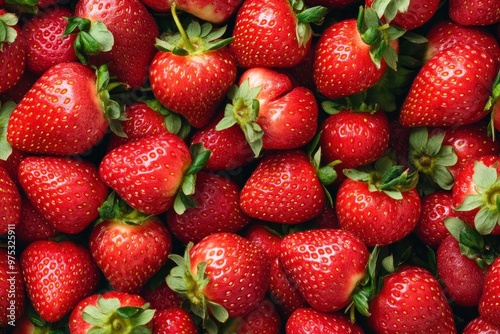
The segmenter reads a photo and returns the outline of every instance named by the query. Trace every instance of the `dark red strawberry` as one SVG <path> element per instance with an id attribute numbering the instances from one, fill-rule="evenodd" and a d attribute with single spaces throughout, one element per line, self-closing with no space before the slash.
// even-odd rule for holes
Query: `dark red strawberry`
<path id="1" fill-rule="evenodd" d="M 333 333 L 356 334 L 362 334 L 366 332 L 357 324 L 353 323 L 343 314 L 338 312 L 330 313 L 321 312 L 311 308 L 300 308 L 295 311 L 288 319 L 286 323 L 286 334 L 312 334 Z"/>
<path id="2" fill-rule="evenodd" d="M 467 323 L 467 324 L 463 330 L 462 334 L 500 334 L 500 326 L 498 326 L 486 320 L 482 317 L 478 316 Z"/>
<path id="3" fill-rule="evenodd" d="M 21 195 L 16 185 L 6 170 L 2 167 L 0 167 L 0 206 L 2 209 L 0 212 L 0 234 L 6 234 L 10 229 L 13 230 L 18 225 L 21 215 Z"/>
<path id="4" fill-rule="evenodd" d="M 152 286 L 152 284 L 146 284 L 141 290 L 139 294 L 145 301 L 149 303 L 151 308 L 159 310 L 168 308 L 173 307 L 182 307 L 182 301 L 175 291 L 172 290 L 166 283 L 165 279 L 162 279 L 161 283 L 157 286 Z"/>
<path id="5" fill-rule="evenodd" d="M 15 86 L 18 81 L 20 80 L 25 70 L 25 42 L 18 24 L 18 16 L 1 8 L 0 9 L 0 25 L 2 28 L 3 33 L 0 37 L 0 94 Z"/>
<path id="6" fill-rule="evenodd" d="M 43 216 L 26 197 L 22 197 L 21 214 L 19 223 L 16 227 L 16 240 L 20 244 L 27 245 L 32 242 L 38 240 L 48 240 L 55 236 L 59 233 Z"/>
<path id="7" fill-rule="evenodd" d="M 28 296 L 34 308 L 43 319 L 49 322 L 55 322 L 61 319 L 70 312 L 80 300 L 91 294 L 97 286 L 100 278 L 100 272 L 88 250 L 82 246 L 70 241 L 57 242 L 53 241 L 34 241 L 21 254 L 20 262 Z"/>
<path id="8" fill-rule="evenodd" d="M 223 329 L 224 333 L 247 334 L 272 334 L 279 333 L 282 327 L 282 323 L 281 318 L 274 304 L 268 298 L 264 298 L 254 309 L 242 316 L 235 318 L 228 327 Z"/>
<path id="9" fill-rule="evenodd" d="M 500 296 L 500 257 L 497 257 L 487 271 L 484 282 L 483 292 L 480 298 L 478 308 L 479 314 L 482 318 L 496 326 L 500 326 L 500 322 L 498 316 L 500 309 L 499 310 L 500 302 L 499 300 Z"/>
<path id="10" fill-rule="evenodd" d="M 15 234 L 12 232 L 7 235 L 8 248 L 0 248 L 0 289 L 2 296 L 0 299 L 0 330 L 3 326 L 12 328 L 16 326 L 18 323 L 19 318 L 21 318 L 25 311 L 26 302 L 25 291 L 25 286 L 18 257 L 16 257 Z"/>
<path id="11" fill-rule="evenodd" d="M 260 247 L 268 257 L 270 261 L 273 260 L 279 256 L 280 248 L 281 236 L 264 222 L 259 221 L 255 221 L 250 223 L 246 226 L 242 232 L 242 235 L 249 240 L 254 244 Z"/>
<path id="12" fill-rule="evenodd" d="M 191 315 L 184 309 L 180 307 L 171 307 L 171 308 L 159 310 L 155 310 L 154 316 L 152 320 L 152 334 L 197 334 L 198 330 L 196 325 Z"/>
<path id="13" fill-rule="evenodd" d="M 475 0 L 469 0 L 465 1 L 461 0 L 449 0 L 448 14 L 452 20 L 459 24 L 467 26 L 471 25 L 478 26 L 484 26 L 496 23 L 500 21 L 500 5 L 498 1 L 492 0 L 483 1 Z"/>

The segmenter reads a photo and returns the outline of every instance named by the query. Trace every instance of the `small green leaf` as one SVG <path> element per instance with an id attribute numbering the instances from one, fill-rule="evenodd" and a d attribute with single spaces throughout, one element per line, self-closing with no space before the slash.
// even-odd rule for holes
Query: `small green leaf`
<path id="1" fill-rule="evenodd" d="M 463 212 L 472 210 L 482 206 L 484 202 L 483 201 L 482 197 L 479 195 L 468 195 L 460 205 L 453 210 L 458 211 L 463 211 Z"/>
<path id="2" fill-rule="evenodd" d="M 498 223 L 499 217 L 499 212 L 493 211 L 486 207 L 482 207 L 478 212 L 475 217 L 474 222 L 476 230 L 482 235 L 489 235 Z"/>
<path id="3" fill-rule="evenodd" d="M 88 33 L 95 39 L 100 46 L 100 51 L 105 52 L 111 51 L 114 44 L 114 37 L 103 22 L 99 21 L 94 21 L 90 26 Z"/>
<path id="4" fill-rule="evenodd" d="M 497 182 L 498 177 L 497 172 L 495 167 L 488 167 L 483 163 L 479 161 L 475 161 L 474 168 L 473 181 L 480 190 L 480 192 L 484 192 L 485 190 L 489 188 Z"/>

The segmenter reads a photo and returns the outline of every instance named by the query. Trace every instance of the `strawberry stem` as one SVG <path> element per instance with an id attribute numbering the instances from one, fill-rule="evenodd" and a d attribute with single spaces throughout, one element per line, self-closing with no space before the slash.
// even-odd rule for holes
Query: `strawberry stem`
<path id="1" fill-rule="evenodd" d="M 173 19 L 181 35 L 185 45 L 186 50 L 189 52 L 193 52 L 196 50 L 192 43 L 191 42 L 179 19 L 176 12 L 176 4 L 174 1 L 171 5 L 171 11 Z"/>

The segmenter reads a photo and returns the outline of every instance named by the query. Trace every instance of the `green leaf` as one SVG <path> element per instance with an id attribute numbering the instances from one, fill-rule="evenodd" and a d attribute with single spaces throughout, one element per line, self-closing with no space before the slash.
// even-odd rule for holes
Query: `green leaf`
<path id="1" fill-rule="evenodd" d="M 475 217 L 474 222 L 476 230 L 482 235 L 489 235 L 498 223 L 500 213 L 493 211 L 486 207 L 482 207 L 478 212 Z"/>
<path id="2" fill-rule="evenodd" d="M 7 160 L 12 152 L 12 147 L 7 140 L 7 136 L 8 122 L 12 113 L 16 106 L 16 103 L 12 101 L 8 101 L 0 106 L 0 160 Z"/>
<path id="3" fill-rule="evenodd" d="M 103 22 L 99 21 L 94 21 L 90 26 L 88 33 L 90 34 L 99 45 L 100 51 L 105 52 L 111 51 L 114 44 L 114 37 Z"/>
<path id="4" fill-rule="evenodd" d="M 216 302 L 207 301 L 207 305 L 209 309 L 216 320 L 217 319 L 219 322 L 223 323 L 227 321 L 229 317 L 229 315 L 227 311 L 222 305 L 215 303 Z"/>
<path id="5" fill-rule="evenodd" d="M 121 306 L 120 302 L 118 298 L 105 298 L 101 296 L 100 296 L 97 301 L 98 306 L 101 311 L 101 313 L 108 314 L 115 312 Z"/>
<path id="6" fill-rule="evenodd" d="M 481 193 L 489 188 L 497 182 L 498 177 L 497 172 L 495 167 L 488 167 L 483 163 L 479 161 L 475 161 L 474 168 L 473 181 L 480 190 Z"/>
<path id="7" fill-rule="evenodd" d="M 98 326 L 96 325 L 101 325 L 104 323 L 105 319 L 104 320 L 103 314 L 98 308 L 92 305 L 89 305 L 83 310 L 82 317 L 84 321 L 91 325 Z"/>
<path id="8" fill-rule="evenodd" d="M 482 206 L 484 202 L 480 195 L 468 195 L 460 205 L 453 210 L 458 211 L 470 211 L 477 208 Z"/>

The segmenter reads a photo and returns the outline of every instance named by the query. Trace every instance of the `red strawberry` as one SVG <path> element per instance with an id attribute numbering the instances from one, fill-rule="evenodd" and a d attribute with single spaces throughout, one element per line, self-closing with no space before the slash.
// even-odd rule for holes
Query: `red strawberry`
<path id="1" fill-rule="evenodd" d="M 21 216 L 19 223 L 16 227 L 16 238 L 19 243 L 25 245 L 37 240 L 47 240 L 57 235 L 58 231 L 51 225 L 26 197 L 23 196 L 21 208 Z"/>
<path id="2" fill-rule="evenodd" d="M 381 17 L 383 15 L 385 22 L 398 26 L 406 30 L 413 30 L 427 23 L 434 15 L 438 11 L 439 0 L 422 0 L 416 1 L 416 0 L 400 3 L 397 0 L 384 2 L 372 0 L 366 0 L 365 2 L 366 6 L 370 6 L 374 8 Z"/>
<path id="3" fill-rule="evenodd" d="M 312 6 L 320 5 L 329 8 L 337 9 L 341 9 L 357 3 L 360 1 L 356 0 L 305 0 L 306 4 Z"/>
<path id="4" fill-rule="evenodd" d="M 372 246 L 379 245 L 388 245 L 402 239 L 413 231 L 420 217 L 421 205 L 421 199 L 415 187 L 417 178 L 415 172 L 410 173 L 403 166 L 394 166 L 382 171 L 366 172 L 360 172 L 353 170 L 344 170 L 348 178 L 342 182 L 337 192 L 336 201 L 337 215 L 340 227 L 355 234 L 368 245 Z"/>
<path id="5" fill-rule="evenodd" d="M 384 278 L 381 289 L 370 302 L 369 307 L 371 314 L 368 318 L 370 329 L 377 333 L 431 333 L 429 332 L 456 334 L 456 330 L 451 308 L 447 301 L 443 290 L 436 278 L 427 270 L 419 267 L 408 266 L 401 268 Z"/>
<path id="6" fill-rule="evenodd" d="M 149 303 L 151 308 L 159 310 L 168 308 L 173 307 L 182 307 L 182 301 L 175 291 L 172 290 L 166 283 L 165 279 L 162 279 L 161 283 L 157 286 L 153 286 L 149 283 L 144 286 L 139 293 L 139 294 L 145 301 Z"/>
<path id="7" fill-rule="evenodd" d="M 203 166 L 207 158 L 206 154 L 202 154 L 197 158 L 193 158 L 185 142 L 177 135 L 165 132 L 126 143 L 108 152 L 103 158 L 99 167 L 99 172 L 103 180 L 128 204 L 135 209 L 146 214 L 158 214 L 167 211 L 173 204 L 176 197 L 187 196 L 179 190 L 184 191 L 188 188 L 183 188 L 183 182 L 192 187 L 186 194 L 193 195 L 195 174 Z M 183 212 L 178 205 L 182 201 L 178 201 L 175 207 L 176 212 Z"/>
<path id="8" fill-rule="evenodd" d="M 368 249 L 360 239 L 348 231 L 333 229 L 316 229 L 293 233 L 285 236 L 281 243 L 281 250 L 279 258 L 284 270 L 293 284 L 295 284 L 311 307 L 321 312 L 332 312 L 342 309 L 352 302 L 353 294 L 357 286 L 365 277 L 365 270 L 368 263 L 369 255 Z"/>
<path id="9" fill-rule="evenodd" d="M 295 86 L 293 79 L 289 75 L 272 69 L 261 67 L 254 67 L 245 71 L 240 77 L 238 87 L 234 86 L 228 95 L 231 101 L 226 107 L 225 116 L 216 127 L 217 131 L 231 127 L 235 124 L 239 124 L 245 135 L 246 139 L 256 156 L 260 154 L 262 148 L 272 150 L 296 149 L 303 146 L 312 140 L 317 130 L 318 116 L 318 106 L 312 91 L 304 87 Z"/>
<path id="10" fill-rule="evenodd" d="M 318 311 L 312 308 L 299 308 L 288 319 L 286 325 L 286 334 L 313 334 L 332 333 L 355 334 L 363 334 L 364 330 L 358 325 L 351 322 L 343 313 L 326 313 Z"/>
<path id="11" fill-rule="evenodd" d="M 71 158 L 40 156 L 27 156 L 21 163 L 19 167 L 19 180 L 28 198 L 34 206 L 52 226 L 57 231 L 70 234 L 76 234 L 81 232 L 99 216 L 98 210 L 108 194 L 108 188 L 100 178 L 96 167 L 91 163 Z"/>
<path id="12" fill-rule="evenodd" d="M 67 23 L 66 17 L 70 17 L 74 14 L 66 7 L 57 7 L 59 8 L 43 10 L 38 13 L 23 25 L 22 34 L 26 42 L 26 68 L 32 72 L 40 75 L 54 65 L 59 63 L 72 62 L 78 60 L 73 45 L 76 35 L 63 36 Z"/>
<path id="13" fill-rule="evenodd" d="M 213 29 L 210 23 L 201 24 L 197 21 L 192 21 L 186 31 L 178 24 L 179 34 L 165 35 L 162 40 L 157 42 L 158 50 L 151 63 L 149 73 L 152 91 L 159 102 L 172 111 L 185 117 L 189 124 L 196 128 L 200 128 L 206 125 L 214 115 L 218 107 L 235 81 L 237 75 L 236 61 L 226 45 L 230 42 L 231 38 L 223 40 L 219 38 L 226 32 L 226 27 Z"/>
<path id="14" fill-rule="evenodd" d="M 235 19 L 235 25 L 233 31 L 234 40 L 229 47 L 235 55 L 239 66 L 244 68 L 261 67 L 285 68 L 297 65 L 305 58 L 311 46 L 312 35 L 311 23 L 319 23 L 327 11 L 325 7 L 306 8 L 301 0 L 290 1 L 286 0 L 269 0 L 264 3 L 258 0 L 246 0 L 239 9 Z M 262 45 L 267 46 L 262 49 Z"/>
<path id="15" fill-rule="evenodd" d="M 240 205 L 242 209 L 248 216 L 265 221 L 289 224 L 295 224 L 304 222 L 317 216 L 322 212 L 327 200 L 325 191 L 314 166 L 304 152 L 296 150 L 290 151 L 279 151 L 264 158 L 245 182 L 240 195 Z"/>
<path id="16" fill-rule="evenodd" d="M 496 60 L 491 53 L 475 46 L 467 44 L 458 43 L 437 53 L 422 66 L 415 78 L 401 108 L 400 115 L 400 120 L 403 125 L 411 127 L 426 126 L 455 126 L 474 123 L 486 116 L 484 108 L 491 92 L 491 88 L 499 66 Z M 460 100 L 453 96 L 461 96 Z"/>
<path id="17" fill-rule="evenodd" d="M 492 0 L 483 1 L 475 0 L 469 0 L 465 1 L 461 0 L 449 0 L 448 14 L 452 20 L 459 24 L 467 26 L 469 25 L 482 26 L 493 24 L 500 21 L 500 5 L 498 1 Z"/>
<path id="18" fill-rule="evenodd" d="M 70 63 L 60 63 L 52 67 L 41 76 L 26 94 L 13 111 L 8 124 L 7 139 L 13 147 L 30 153 L 62 155 L 75 155 L 84 153 L 101 141 L 108 128 L 108 118 L 115 118 L 116 106 L 109 100 L 101 101 L 99 96 L 106 95 L 105 90 L 109 83 L 107 72 L 104 67 L 100 68 L 97 73 L 88 67 L 76 62 Z M 44 109 L 43 113 L 38 111 Z"/>
<path id="19" fill-rule="evenodd" d="M 463 330 L 462 334 L 500 334 L 500 326 L 498 326 L 486 320 L 482 317 L 478 316 L 467 323 L 467 324 Z"/>
<path id="20" fill-rule="evenodd" d="M 111 291 L 100 294 L 94 294 L 80 300 L 70 313 L 69 320 L 69 329 L 72 334 L 86 334 L 96 330 L 107 330 L 111 333 L 123 332 L 130 333 L 136 331 L 140 333 L 151 333 L 152 321 L 155 311 L 150 309 L 142 297 L 139 295 L 116 291 Z"/>
<path id="21" fill-rule="evenodd" d="M 279 256 L 281 237 L 280 235 L 273 231 L 263 222 L 255 221 L 247 225 L 242 232 L 242 235 L 249 240 L 254 244 L 260 247 L 266 254 L 270 261 L 272 261 Z"/>
<path id="22" fill-rule="evenodd" d="M 191 315 L 184 309 L 180 307 L 171 307 L 171 308 L 160 310 L 156 310 L 154 316 L 152 320 L 152 334 L 197 334 L 198 330 Z"/>
<path id="23" fill-rule="evenodd" d="M 101 217 L 101 222 L 94 226 L 89 237 L 89 249 L 97 264 L 110 284 L 116 290 L 129 293 L 138 293 L 146 283 L 167 261 L 172 248 L 172 242 L 171 235 L 165 224 L 158 217 L 141 215 L 112 194 L 100 209 Z"/>
<path id="24" fill-rule="evenodd" d="M 57 242 L 53 241 L 35 241 L 26 248 L 21 255 L 20 262 L 28 296 L 37 313 L 45 320 L 51 322 L 58 321 L 71 311 L 81 299 L 91 294 L 97 286 L 100 278 L 100 273 L 89 252 L 86 248 L 70 241 Z"/>
<path id="25" fill-rule="evenodd" d="M 0 208 L 3 208 L 0 212 L 0 234 L 6 234 L 10 229 L 14 229 L 20 220 L 21 212 L 21 195 L 16 185 L 8 173 L 4 168 L 0 167 Z"/>
<path id="26" fill-rule="evenodd" d="M 227 328 L 224 328 L 224 333 L 247 334 L 272 334 L 279 333 L 281 328 L 281 318 L 277 311 L 275 306 L 268 298 L 264 298 L 254 309 L 242 316 L 235 318 Z"/>
<path id="27" fill-rule="evenodd" d="M 500 322 L 498 316 L 500 310 L 499 307 L 500 303 L 499 299 L 500 295 L 500 257 L 497 257 L 489 268 L 486 273 L 482 295 L 481 295 L 478 307 L 479 314 L 482 318 L 496 326 L 500 326 Z"/>
<path id="28" fill-rule="evenodd" d="M 269 264 L 262 250 L 243 237 L 232 233 L 215 233 L 206 237 L 196 244 L 188 243 L 184 257 L 176 254 L 171 255 L 171 259 L 179 266 L 172 269 L 167 279 L 167 284 L 174 290 L 179 292 L 189 302 L 191 310 L 199 317 L 203 319 L 203 326 L 211 334 L 215 329 L 216 323 L 209 317 L 213 317 L 223 324 L 229 317 L 234 318 L 246 314 L 256 307 L 265 296 L 269 280 Z"/>
<path id="29" fill-rule="evenodd" d="M 15 234 L 9 233 L 7 236 L 8 247 L 5 249 L 0 247 L 0 289 L 2 296 L 0 299 L 0 331 L 2 326 L 16 326 L 19 319 L 25 313 L 25 287 L 19 261 L 16 257 Z"/>
<path id="30" fill-rule="evenodd" d="M 38 78 L 39 76 L 35 74 L 30 71 L 25 71 L 17 83 L 9 89 L 3 93 L 0 93 L 0 101 L 12 101 L 16 103 L 19 103 L 27 92 L 29 91 Z"/>
<path id="31" fill-rule="evenodd" d="M 0 8 L 0 25 L 2 28 L 3 33 L 0 39 L 0 94 L 15 86 L 16 84 L 21 78 L 25 70 L 25 42 L 20 32 L 21 31 L 18 25 L 18 18 L 15 14 L 8 12 L 2 8 Z"/>
<path id="32" fill-rule="evenodd" d="M 201 171 L 197 176 L 195 191 L 193 198 L 197 205 L 180 214 L 171 209 L 167 212 L 167 222 L 169 229 L 175 237 L 185 244 L 189 242 L 197 243 L 202 239 L 210 234 L 218 232 L 227 232 L 236 233 L 249 223 L 250 219 L 243 212 L 239 205 L 240 187 L 228 177 Z"/>

